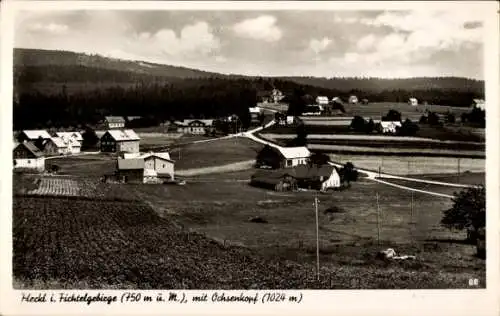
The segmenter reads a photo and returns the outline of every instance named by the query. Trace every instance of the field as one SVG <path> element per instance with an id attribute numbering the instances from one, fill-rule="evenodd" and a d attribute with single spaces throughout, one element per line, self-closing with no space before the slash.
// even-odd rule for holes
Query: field
<path id="1" fill-rule="evenodd" d="M 189 144 L 180 148 L 175 148 L 170 151 L 171 156 L 176 162 L 175 168 L 178 170 L 205 167 L 210 167 L 224 165 L 254 159 L 263 146 L 245 138 L 236 137 L 234 138 L 220 140 L 201 143 Z"/>
<path id="2" fill-rule="evenodd" d="M 339 155 L 329 154 L 332 161 L 343 163 L 351 161 L 356 167 L 374 171 L 378 171 L 380 166 L 381 172 L 398 175 L 440 174 L 456 174 L 458 171 L 458 162 L 460 159 L 460 172 L 485 173 L 485 159 L 458 158 L 438 157 L 422 157 L 400 156 L 384 156 L 362 155 Z"/>
<path id="3" fill-rule="evenodd" d="M 116 168 L 116 157 L 105 154 L 100 154 L 96 155 L 91 155 L 72 157 L 64 157 L 47 160 L 45 165 L 56 165 L 60 168 L 57 174 L 65 175 L 69 175 L 93 177 L 100 177 L 106 174 L 112 173 Z"/>
<path id="4" fill-rule="evenodd" d="M 425 106 L 425 105 L 412 106 L 406 103 L 401 103 L 382 102 L 378 103 L 362 104 L 350 105 L 348 104 L 344 106 L 346 110 L 346 115 L 353 116 L 361 116 L 367 118 L 380 119 L 381 116 L 387 114 L 389 110 L 394 109 L 401 113 L 403 121 L 407 118 L 413 121 L 418 121 L 420 117 L 424 112 L 426 108 L 430 111 L 443 114 L 449 111 L 459 118 L 462 113 L 470 112 L 470 108 L 452 107 L 448 106 L 432 105 Z"/>
<path id="5" fill-rule="evenodd" d="M 40 197 L 15 196 L 14 203 L 14 275 L 18 286 L 48 288 L 222 288 L 226 289 L 247 288 L 429 288 L 467 287 L 469 277 L 479 278 L 481 286 L 485 285 L 484 261 L 474 257 L 475 248 L 460 242 L 464 234 L 448 232 L 437 225 L 441 210 L 449 206 L 449 201 L 415 194 L 415 224 L 410 224 L 409 206 L 400 202 L 409 197 L 408 192 L 394 190 L 372 182 L 353 183 L 353 189 L 320 196 L 320 239 L 322 265 L 320 282 L 314 281 L 314 213 L 311 206 L 312 195 L 308 191 L 295 195 L 270 192 L 251 187 L 244 183 L 219 181 L 215 187 L 212 182 L 189 184 L 185 186 L 139 185 L 111 185 L 113 193 L 131 200 Z M 406 262 L 386 262 L 375 259 L 376 252 L 389 246 L 404 254 L 415 254 L 418 260 Z M 381 194 L 381 245 L 376 244 L 376 214 L 369 202 L 375 190 Z M 268 224 L 250 223 L 247 218 L 258 215 L 264 217 Z M 325 210 L 336 205 L 336 211 L 328 214 Z M 235 181 L 243 174 L 235 174 Z"/>

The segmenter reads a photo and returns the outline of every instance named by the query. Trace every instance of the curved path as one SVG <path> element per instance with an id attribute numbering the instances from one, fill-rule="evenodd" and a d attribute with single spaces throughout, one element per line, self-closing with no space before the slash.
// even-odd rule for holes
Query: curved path
<path id="1" fill-rule="evenodd" d="M 369 180 L 375 181 L 377 182 L 407 190 L 448 198 L 452 198 L 452 196 L 435 192 L 416 189 L 409 187 L 396 184 L 384 181 L 377 178 L 395 179 L 416 182 L 439 185 L 453 187 L 461 187 L 463 188 L 478 187 L 474 185 L 459 184 L 429 180 L 414 178 L 406 177 L 383 173 L 376 172 L 359 168 L 356 168 L 359 172 L 365 174 Z M 271 146 L 277 148 L 281 148 L 281 146 L 269 141 L 260 138 L 254 135 L 253 132 L 245 132 L 243 136 L 262 144 Z M 329 164 L 333 165 L 337 167 L 342 167 L 343 165 L 337 162 L 330 161 Z"/>

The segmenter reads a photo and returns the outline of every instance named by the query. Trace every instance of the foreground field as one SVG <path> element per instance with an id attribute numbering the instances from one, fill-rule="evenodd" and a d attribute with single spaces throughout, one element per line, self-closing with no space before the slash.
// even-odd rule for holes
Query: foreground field
<path id="1" fill-rule="evenodd" d="M 268 216 L 272 224 L 251 224 L 252 229 L 240 229 L 239 236 L 257 237 L 266 230 L 261 248 L 240 247 L 179 228 L 169 219 L 159 217 L 148 205 L 133 200 L 121 201 L 15 196 L 13 212 L 13 272 L 15 288 L 77 288 L 196 289 L 255 289 L 278 288 L 286 289 L 319 288 L 467 288 L 469 278 L 479 278 L 481 287 L 485 286 L 484 262 L 474 257 L 474 248 L 446 239 L 411 245 L 394 242 L 377 245 L 368 240 L 327 246 L 323 238 L 321 248 L 322 264 L 320 282 L 314 280 L 314 247 L 310 247 L 307 236 L 299 237 L 290 229 L 287 234 L 279 227 L 291 221 L 293 225 L 300 220 L 309 222 L 313 216 L 304 214 L 286 215 L 280 209 L 274 216 Z M 375 258 L 376 251 L 389 245 L 404 253 L 416 254 L 419 259 L 409 262 L 385 262 Z M 223 215 L 228 219 L 219 223 L 221 232 L 227 231 L 243 215 L 239 209 L 233 217 L 235 202 L 230 200 Z M 268 202 L 254 205 L 269 215 L 272 211 Z M 322 215 L 322 236 L 330 234 L 323 226 L 329 225 L 327 217 Z M 215 214 L 212 210 L 206 215 L 198 213 L 198 218 L 206 217 L 211 224 Z M 291 233 L 294 241 L 305 240 L 303 245 L 287 245 Z M 274 242 L 267 244 L 270 235 Z M 341 221 L 334 226 L 344 226 Z M 196 211 L 191 204 L 191 212 Z M 207 203 L 216 204 L 216 200 Z"/>

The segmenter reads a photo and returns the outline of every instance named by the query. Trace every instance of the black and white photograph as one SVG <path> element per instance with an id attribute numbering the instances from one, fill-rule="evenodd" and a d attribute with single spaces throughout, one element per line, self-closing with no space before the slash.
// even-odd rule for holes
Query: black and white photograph
<path id="1" fill-rule="evenodd" d="M 208 5 L 188 9 L 140 7 L 58 8 L 41 10 L 25 5 L 14 13 L 12 31 L 12 95 L 2 107 L 11 107 L 10 149 L 3 156 L 13 155 L 4 177 L 12 177 L 12 204 L 3 207 L 12 214 L 12 290 L 21 290 L 367 290 L 417 290 L 454 289 L 483 290 L 488 289 L 486 262 L 499 251 L 486 246 L 487 227 L 498 234 L 498 223 L 487 224 L 487 180 L 491 171 L 496 179 L 499 169 L 487 168 L 487 125 L 498 123 L 488 112 L 499 105 L 486 86 L 486 35 L 484 5 L 460 10 L 458 5 L 365 9 L 266 9 L 263 2 L 250 9 L 213 9 Z"/>

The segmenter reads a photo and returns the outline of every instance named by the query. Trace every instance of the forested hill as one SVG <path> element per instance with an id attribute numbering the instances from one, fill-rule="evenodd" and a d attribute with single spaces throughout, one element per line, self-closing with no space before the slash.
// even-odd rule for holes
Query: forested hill
<path id="1" fill-rule="evenodd" d="M 356 90 L 370 92 L 380 92 L 386 90 L 403 90 L 407 91 L 424 90 L 454 90 L 484 94 L 484 81 L 457 77 L 425 77 L 409 78 L 393 79 L 371 78 L 331 78 L 305 77 L 281 77 L 282 80 L 289 80 L 297 83 L 311 85 L 327 89 L 332 89 L 342 91 Z"/>
<path id="2" fill-rule="evenodd" d="M 454 77 L 432 78 L 385 79 L 377 78 L 331 78 L 309 77 L 267 77 L 262 78 L 239 75 L 228 75 L 188 68 L 140 61 L 132 61 L 74 52 L 17 48 L 14 52 L 15 81 L 17 88 L 23 88 L 39 83 L 59 85 L 77 83 L 105 83 L 109 86 L 115 84 L 122 85 L 143 82 L 170 82 L 182 79 L 194 78 L 201 79 L 205 78 L 234 79 L 247 79 L 251 81 L 255 80 L 260 83 L 265 82 L 272 86 L 278 86 L 285 82 L 293 83 L 306 86 L 312 86 L 335 93 L 380 93 L 384 91 L 391 91 L 402 90 L 407 92 L 427 90 L 440 90 L 444 92 L 448 90 L 471 93 L 475 95 L 484 95 L 484 81 Z"/>
<path id="3" fill-rule="evenodd" d="M 100 69 L 103 74 L 105 70 L 124 72 L 136 74 L 143 74 L 148 76 L 181 78 L 202 78 L 218 76 L 222 75 L 195 69 L 154 63 L 142 61 L 134 61 L 111 58 L 93 54 L 88 54 L 64 51 L 16 48 L 14 51 L 14 66 L 21 70 L 26 67 L 29 69 L 35 69 L 40 66 L 44 71 L 53 67 L 59 70 L 66 68 L 70 70 L 75 70 L 89 68 Z M 73 80 L 86 80 L 86 77 L 76 76 Z M 135 80 L 135 77 L 129 76 L 130 80 Z M 51 78 L 51 80 L 57 80 L 60 78 Z M 39 78 L 41 81 L 45 78 Z M 94 75 L 89 72 L 90 76 Z"/>

